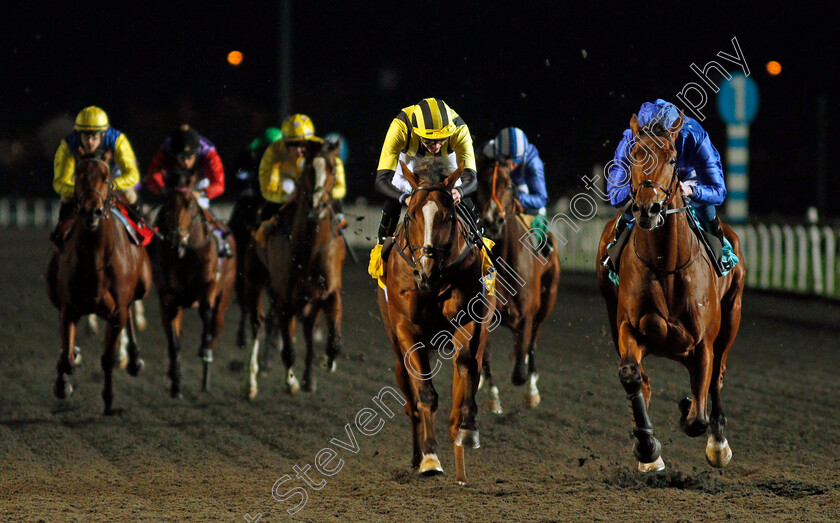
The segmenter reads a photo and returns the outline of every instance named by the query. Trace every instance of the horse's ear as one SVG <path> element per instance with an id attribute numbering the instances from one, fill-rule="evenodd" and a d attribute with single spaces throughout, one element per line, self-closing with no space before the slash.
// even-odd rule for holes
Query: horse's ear
<path id="1" fill-rule="evenodd" d="M 671 141 L 674 142 L 677 138 L 680 131 L 684 125 L 685 121 L 685 116 L 684 114 L 680 109 L 678 119 L 674 123 L 668 130 L 670 135 Z"/>
<path id="2" fill-rule="evenodd" d="M 446 178 L 444 183 L 447 190 L 451 190 L 455 185 L 462 175 L 464 170 L 464 162 L 462 162 L 455 171 Z"/>
<path id="3" fill-rule="evenodd" d="M 401 160 L 399 161 L 403 177 L 407 180 L 413 189 L 418 187 L 420 184 L 418 177 L 409 169 L 407 165 L 404 161 Z"/>
<path id="4" fill-rule="evenodd" d="M 636 114 L 634 113 L 631 118 L 630 121 L 629 125 L 631 130 L 632 130 L 634 137 L 638 138 L 639 134 L 640 128 L 639 122 Z"/>

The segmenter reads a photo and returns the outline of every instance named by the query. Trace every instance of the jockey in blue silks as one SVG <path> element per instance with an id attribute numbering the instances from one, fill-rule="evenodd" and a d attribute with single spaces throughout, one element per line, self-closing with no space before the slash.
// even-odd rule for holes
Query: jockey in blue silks
<path id="1" fill-rule="evenodd" d="M 724 238 L 715 208 L 723 203 L 727 192 L 725 185 L 720 155 L 710 140 L 708 134 L 695 119 L 684 115 L 684 123 L 674 142 L 677 153 L 677 167 L 679 171 L 680 190 L 704 229 L 716 237 L 723 247 Z M 623 209 L 630 199 L 630 164 L 629 155 L 634 144 L 633 131 L 628 128 L 624 132 L 608 171 L 607 182 L 607 192 L 610 196 L 610 204 Z M 675 128 L 680 111 L 672 104 L 662 99 L 642 104 L 637 115 L 640 127 L 644 128 L 658 122 L 664 129 Z M 629 236 L 621 234 L 633 226 L 633 215 L 626 207 L 622 216 L 616 224 L 616 242 L 620 248 Z M 718 255 L 715 262 L 725 274 L 731 267 L 720 266 L 721 261 Z"/>
<path id="2" fill-rule="evenodd" d="M 528 141 L 527 137 L 521 129 L 514 127 L 509 127 L 501 130 L 494 139 L 483 145 L 480 154 L 484 158 L 498 162 L 507 168 L 516 191 L 516 197 L 523 207 L 526 214 L 535 216 L 532 228 L 536 231 L 539 244 L 544 245 L 544 250 L 550 252 L 553 248 L 550 242 L 544 241 L 548 226 L 546 215 L 547 195 L 543 162 L 536 147 Z"/>

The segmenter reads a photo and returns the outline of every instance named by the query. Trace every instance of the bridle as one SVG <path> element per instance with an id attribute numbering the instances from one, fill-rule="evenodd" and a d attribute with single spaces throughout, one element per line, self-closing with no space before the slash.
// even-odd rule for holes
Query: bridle
<path id="1" fill-rule="evenodd" d="M 442 271 L 463 261 L 470 252 L 470 245 L 466 243 L 461 253 L 452 261 L 444 265 L 444 261 L 449 257 L 456 234 L 451 235 L 449 242 L 441 246 L 430 245 L 426 246 L 412 246 L 408 232 L 410 223 L 412 219 L 410 213 L 406 212 L 403 225 L 403 230 L 405 237 L 406 246 L 397 249 L 400 255 L 412 269 L 416 269 L 416 263 L 423 258 L 438 260 L 437 267 Z M 415 188 L 409 194 L 413 197 L 418 191 L 440 192 L 452 199 L 451 192 L 439 183 L 435 185 L 422 185 Z M 449 218 L 453 228 L 457 228 L 457 219 L 453 201 L 452 212 Z M 420 251 L 419 255 L 415 257 L 416 251 Z M 404 251 L 408 248 L 408 254 Z"/>
<path id="2" fill-rule="evenodd" d="M 631 192 L 630 205 L 636 206 L 636 197 L 639 190 L 643 188 L 652 188 L 661 190 L 666 196 L 658 202 L 659 210 L 658 214 L 661 218 L 663 225 L 668 215 L 684 212 L 688 210 L 688 204 L 672 209 L 667 208 L 676 194 L 677 184 L 679 177 L 679 169 L 674 158 L 671 162 L 673 166 L 673 173 L 667 190 L 659 183 L 649 179 L 646 179 L 634 188 L 632 185 L 632 176 L 631 179 Z M 633 234 L 633 251 L 637 258 L 641 261 L 650 269 L 656 273 L 663 275 L 678 274 L 693 264 L 700 252 L 700 240 L 695 238 L 696 242 L 696 248 L 694 253 L 687 262 L 675 269 L 671 270 L 665 270 L 658 268 L 639 254 L 636 245 L 636 234 Z M 675 149 L 674 143 L 669 136 L 657 136 L 668 140 Z"/>
<path id="3" fill-rule="evenodd" d="M 113 206 L 114 198 L 114 187 L 113 182 L 110 177 L 110 167 L 108 163 L 98 157 L 82 158 L 75 167 L 78 174 L 80 167 L 86 163 L 93 162 L 102 164 L 106 170 L 106 181 L 108 189 L 105 195 L 97 189 L 91 187 L 86 189 L 82 194 L 82 197 L 91 192 L 99 196 L 103 206 L 94 209 L 92 212 L 99 211 L 103 219 L 107 218 L 109 212 Z M 81 198 L 76 198 L 76 205 L 75 209 L 77 214 L 81 216 L 85 214 L 80 203 Z"/>
<path id="4" fill-rule="evenodd" d="M 187 249 L 194 251 L 202 249 L 206 246 L 211 239 L 212 235 L 207 229 L 204 241 L 198 245 L 189 245 L 192 227 L 196 220 L 200 218 L 199 205 L 195 198 L 190 197 L 188 209 L 190 216 L 190 220 L 186 232 L 182 232 L 180 224 L 168 231 L 167 236 L 170 247 L 177 250 L 179 259 L 183 257 Z M 174 190 L 180 193 L 191 193 L 192 189 L 188 187 L 180 187 Z M 206 227 L 206 224 L 201 224 Z"/>

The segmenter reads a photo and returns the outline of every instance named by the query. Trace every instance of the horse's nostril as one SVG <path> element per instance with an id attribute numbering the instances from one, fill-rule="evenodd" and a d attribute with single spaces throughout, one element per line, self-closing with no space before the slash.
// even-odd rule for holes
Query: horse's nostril
<path id="1" fill-rule="evenodd" d="M 95 209 L 93 213 L 94 216 L 97 217 L 101 217 L 103 213 L 104 212 L 100 209 Z"/>
<path id="2" fill-rule="evenodd" d="M 657 202 L 650 205 L 650 214 L 653 215 L 659 214 L 661 210 L 661 204 Z"/>
<path id="3" fill-rule="evenodd" d="M 636 213 L 639 212 L 639 206 L 637 203 L 633 203 L 632 207 L 631 208 L 632 212 Z"/>

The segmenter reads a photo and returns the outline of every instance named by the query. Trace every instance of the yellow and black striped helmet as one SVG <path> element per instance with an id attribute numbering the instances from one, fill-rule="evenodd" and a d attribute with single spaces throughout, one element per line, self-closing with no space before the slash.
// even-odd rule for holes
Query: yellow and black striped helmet
<path id="1" fill-rule="evenodd" d="M 101 108 L 94 106 L 89 106 L 80 111 L 77 116 L 75 122 L 75 130 L 82 132 L 97 132 L 107 130 L 109 126 L 109 122 L 107 114 Z"/>
<path id="2" fill-rule="evenodd" d="M 416 104 L 411 115 L 411 122 L 413 127 L 413 131 L 420 137 L 432 140 L 439 140 L 447 138 L 455 132 L 456 126 L 454 123 L 453 112 L 449 106 L 442 100 L 438 98 L 426 98 Z"/>

